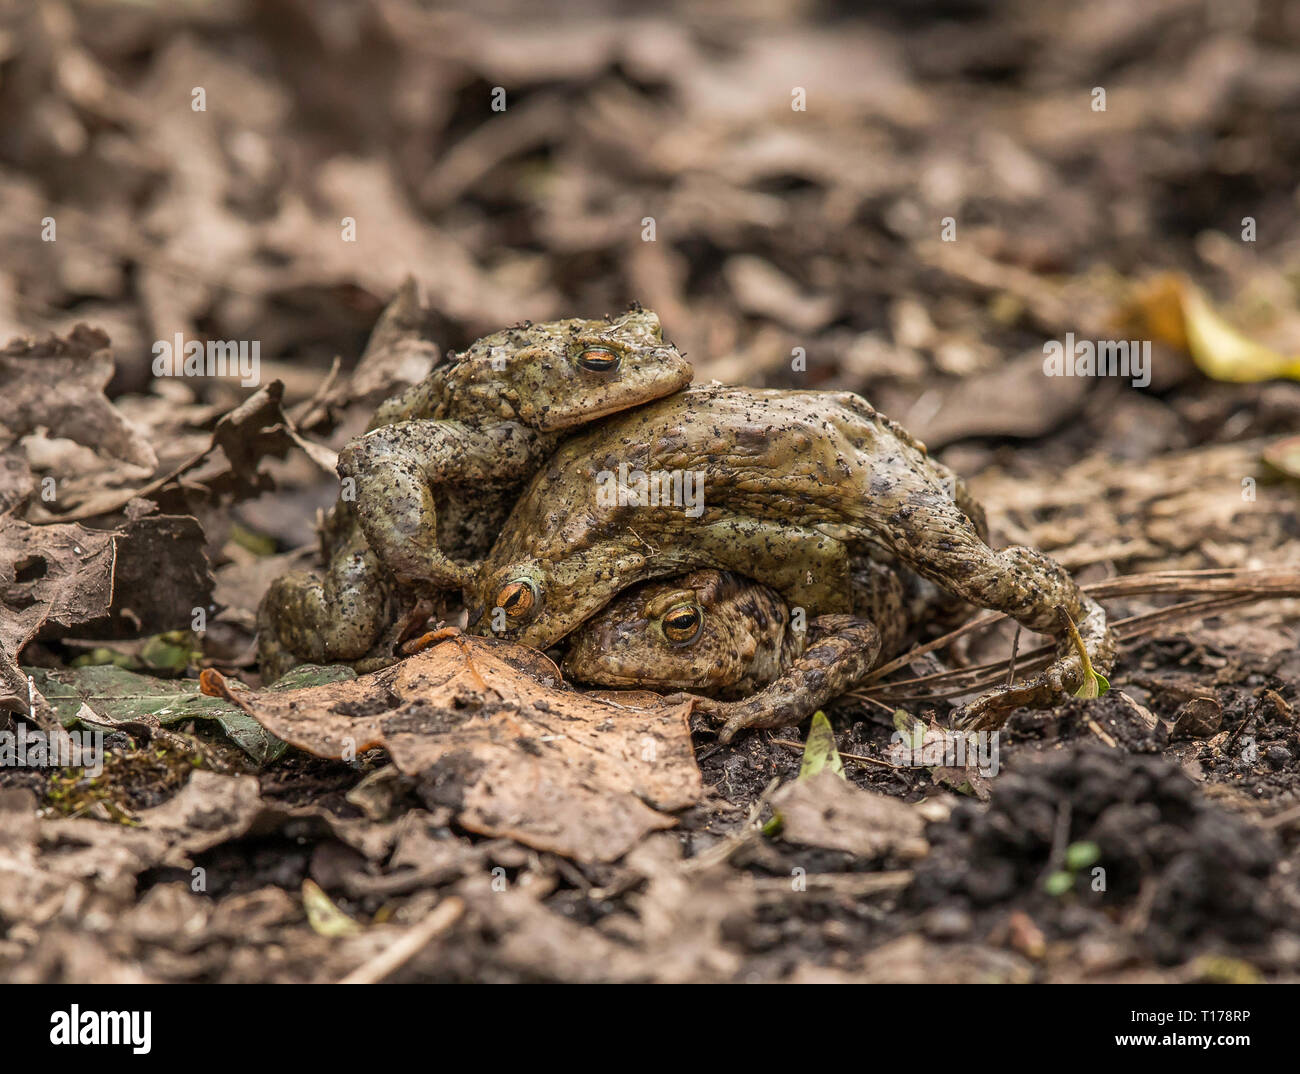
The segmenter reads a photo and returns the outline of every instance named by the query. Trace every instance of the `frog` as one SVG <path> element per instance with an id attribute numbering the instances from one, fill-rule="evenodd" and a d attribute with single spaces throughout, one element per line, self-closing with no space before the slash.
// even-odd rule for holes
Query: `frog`
<path id="1" fill-rule="evenodd" d="M 448 593 L 461 589 L 473 575 L 519 491 L 563 439 L 580 426 L 676 392 L 691 382 L 692 367 L 664 334 L 657 314 L 634 304 L 620 316 L 597 320 L 574 318 L 537 323 L 525 322 L 481 338 L 462 353 L 450 353 L 424 378 L 379 405 L 363 434 L 350 442 L 338 456 L 341 495 L 319 529 L 325 572 L 291 571 L 272 582 L 259 609 L 259 663 L 268 682 L 298 663 L 349 663 L 367 671 L 396 659 L 392 648 L 411 620 L 421 620 Z"/>
<path id="2" fill-rule="evenodd" d="M 1055 639 L 1056 658 L 1036 680 L 1002 685 L 966 705 L 958 717 L 973 726 L 995 725 L 1019 705 L 1039 705 L 1082 686 L 1090 668 L 1105 674 L 1114 656 L 1114 640 L 1104 612 L 1053 559 L 1027 546 L 994 549 L 984 537 L 981 512 L 956 474 L 930 455 L 922 442 L 854 393 L 696 385 L 627 414 L 607 419 L 563 444 L 522 492 L 466 596 L 470 630 L 541 648 L 556 644 L 633 584 L 703 568 L 733 571 L 761 581 L 811 616 L 852 613 L 851 562 L 856 555 L 900 564 L 962 601 L 1006 614 L 1026 629 Z"/>
<path id="3" fill-rule="evenodd" d="M 921 627 L 950 623 L 967 608 L 906 569 L 861 558 L 853 563 L 853 615 L 823 615 L 809 620 L 772 588 L 736 572 L 702 569 L 668 579 L 643 582 L 626 589 L 572 634 L 561 668 L 568 679 L 598 686 L 687 691 L 669 699 L 689 701 L 693 711 L 720 724 L 717 741 L 727 745 L 740 730 L 795 725 L 847 691 L 884 658 L 897 654 Z"/>

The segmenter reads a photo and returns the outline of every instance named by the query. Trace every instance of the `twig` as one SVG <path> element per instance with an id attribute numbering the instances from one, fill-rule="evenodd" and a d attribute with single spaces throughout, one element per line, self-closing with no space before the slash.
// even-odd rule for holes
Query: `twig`
<path id="1" fill-rule="evenodd" d="M 1234 749 L 1238 740 L 1245 729 L 1254 723 L 1258 709 L 1256 708 L 1251 711 L 1239 724 L 1223 747 L 1221 752 L 1225 755 Z"/>
<path id="2" fill-rule="evenodd" d="M 1053 838 L 1047 864 L 1041 874 L 1040 881 L 1045 881 L 1048 876 L 1062 867 L 1069 841 L 1072 819 L 1072 804 L 1069 798 L 1062 798 L 1058 807 L 1053 830 Z"/>
<path id="3" fill-rule="evenodd" d="M 1147 573 L 1082 585 L 1081 590 L 1099 599 L 1122 596 L 1165 593 L 1216 593 L 1218 597 L 1203 602 L 1193 601 L 1133 617 L 1114 624 L 1115 629 L 1126 623 L 1149 622 L 1153 624 L 1185 614 L 1196 606 L 1206 608 L 1215 607 L 1214 600 L 1232 599 L 1242 604 L 1252 599 L 1300 597 L 1300 571 L 1285 569 L 1236 570 L 1215 568 L 1202 571 L 1172 571 Z M 947 646 L 966 634 L 1009 618 L 1003 613 L 985 613 L 943 636 L 921 645 L 874 669 L 862 682 L 868 685 L 905 666 L 917 657 Z M 984 666 L 999 669 L 999 678 L 1006 661 Z M 1048 651 L 1041 648 L 1030 655 Z"/>
<path id="4" fill-rule="evenodd" d="M 842 895 L 863 896 L 900 890 L 910 885 L 915 874 L 909 870 L 897 870 L 875 873 L 862 873 L 808 874 L 803 879 L 809 891 L 821 890 Z M 749 886 L 760 894 L 795 894 L 787 877 L 751 877 L 748 882 Z"/>
<path id="5" fill-rule="evenodd" d="M 1260 822 L 1265 828 L 1281 828 L 1287 826 L 1295 821 L 1300 821 L 1300 805 L 1296 805 L 1277 814 L 1264 818 Z"/>
<path id="6" fill-rule="evenodd" d="M 1002 676 L 1008 662 L 1004 659 L 968 668 L 942 672 L 881 684 L 871 693 L 898 701 L 921 701 L 963 694 L 996 683 Z M 1119 641 L 1131 641 L 1150 633 L 1165 623 L 1184 618 L 1203 618 L 1208 614 L 1247 604 L 1259 599 L 1271 599 L 1281 594 L 1264 592 L 1212 597 L 1190 601 L 1116 621 L 1112 627 Z M 1041 646 L 1024 655 L 1022 670 L 1037 670 L 1049 664 L 1055 653 L 1054 646 Z M 937 687 L 945 687 L 941 690 L 928 689 L 924 694 L 898 694 L 899 690 L 910 687 Z M 920 652 L 919 648 L 906 655 L 905 663 Z M 869 685 L 876 675 L 874 671 L 867 681 Z M 1300 597 L 1300 588 L 1294 594 Z"/>
<path id="7" fill-rule="evenodd" d="M 729 836 L 702 853 L 681 863 L 682 873 L 695 873 L 729 860 L 733 854 L 761 838 L 762 828 L 757 823 L 762 810 L 780 783 L 780 777 L 774 777 L 751 806 L 740 831 Z"/>
<path id="8" fill-rule="evenodd" d="M 453 895 L 440 902 L 419 924 L 404 933 L 385 949 L 340 980 L 339 984 L 373 984 L 379 982 L 402 966 L 427 946 L 431 941 L 451 928 L 464 913 L 465 907 L 464 901 Z"/>
<path id="9" fill-rule="evenodd" d="M 1093 733 L 1110 748 L 1118 748 L 1118 742 L 1102 728 L 1092 716 L 1085 715 L 1084 719 L 1086 724 Z"/>
<path id="10" fill-rule="evenodd" d="M 898 765 L 885 761 L 860 755 L 841 752 L 837 751 L 841 758 L 867 764 L 873 764 L 900 770 L 912 767 Z M 806 744 L 789 740 L 771 739 L 773 744 L 800 751 L 805 750 Z"/>

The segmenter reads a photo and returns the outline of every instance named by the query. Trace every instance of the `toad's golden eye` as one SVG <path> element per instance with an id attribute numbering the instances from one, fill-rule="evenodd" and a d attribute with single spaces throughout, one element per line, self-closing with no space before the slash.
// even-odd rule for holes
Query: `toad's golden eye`
<path id="1" fill-rule="evenodd" d="M 588 346 L 579 354 L 578 363 L 584 369 L 597 372 L 607 372 L 617 369 L 621 360 L 621 355 L 612 348 L 605 346 Z"/>
<path id="2" fill-rule="evenodd" d="M 666 638 L 675 644 L 684 645 L 694 641 L 700 634 L 703 624 L 703 611 L 698 605 L 683 603 L 672 608 L 663 616 L 662 626 Z"/>
<path id="3" fill-rule="evenodd" d="M 539 602 L 539 593 L 536 584 L 529 579 L 517 579 L 506 584 L 497 595 L 496 605 L 505 611 L 508 618 L 514 620 L 523 620 L 531 615 Z"/>

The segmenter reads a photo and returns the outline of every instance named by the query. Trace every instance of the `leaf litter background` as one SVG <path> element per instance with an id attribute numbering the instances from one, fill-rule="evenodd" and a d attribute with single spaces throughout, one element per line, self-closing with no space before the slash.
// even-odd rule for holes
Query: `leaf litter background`
<path id="1" fill-rule="evenodd" d="M 16 3 L 0 12 L 0 346 L 0 484 L 0 671 L 9 709 L 26 705 L 28 667 L 37 690 L 33 721 L 103 727 L 111 750 L 104 775 L 0 769 L 0 975 L 9 980 L 988 980 L 1294 980 L 1300 970 L 1297 604 L 1276 600 L 1163 630 L 1125 650 L 1104 700 L 1016 717 L 1002 743 L 1002 773 L 970 796 L 952 792 L 962 773 L 888 767 L 889 713 L 858 698 L 831 707 L 848 783 L 827 770 L 798 782 L 803 731 L 760 733 L 721 751 L 696 734 L 697 771 L 683 715 L 644 696 L 610 704 L 565 690 L 543 658 L 454 639 L 370 680 L 318 672 L 264 692 L 251 672 L 253 610 L 270 577 L 310 554 L 315 514 L 335 497 L 329 454 L 362 428 L 374 403 L 478 335 L 521 319 L 613 312 L 634 298 L 656 310 L 703 380 L 859 390 L 973 480 L 1001 541 L 1035 543 L 1090 581 L 1150 569 L 1298 566 L 1300 383 L 1223 383 L 1199 370 L 1149 294 L 1195 286 L 1224 319 L 1278 356 L 1299 354 L 1300 13 L 1291 4 L 942 2 L 908 5 L 572 5 L 545 21 L 520 6 L 216 1 L 192 5 Z M 1041 375 L 1042 343 L 1065 334 L 1156 338 L 1152 385 Z M 152 378 L 151 344 L 175 337 L 261 340 L 262 384 Z M 958 647 L 970 664 L 1006 656 L 1007 634 Z M 370 332 L 409 274 L 416 281 L 366 348 Z M 457 704 L 483 717 L 475 733 L 446 721 Z M 1107 892 L 1089 890 L 1091 862 L 1107 867 Z M 1128 597 L 1110 604 L 1118 616 L 1154 606 Z M 938 241 L 943 216 L 956 218 L 959 242 Z M 339 242 L 342 217 L 357 218 L 357 243 Z M 791 86 L 806 87 L 808 112 L 790 111 Z M 490 111 L 491 87 L 507 87 L 508 111 Z M 202 637 L 189 633 L 195 606 L 210 611 Z M 791 348 L 807 349 L 807 373 L 790 372 Z M 1257 220 L 1258 242 L 1239 241 L 1244 216 Z"/>

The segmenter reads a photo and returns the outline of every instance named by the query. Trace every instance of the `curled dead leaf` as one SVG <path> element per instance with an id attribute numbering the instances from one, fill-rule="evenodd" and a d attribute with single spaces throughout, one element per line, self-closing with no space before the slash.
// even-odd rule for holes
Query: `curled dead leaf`
<path id="1" fill-rule="evenodd" d="M 701 776 L 693 755 L 685 707 L 646 692 L 583 694 L 565 686 L 552 662 L 532 649 L 459 634 L 392 667 L 353 680 L 276 693 L 241 690 L 209 670 L 202 678 L 205 691 L 227 697 L 284 741 L 319 756 L 348 759 L 378 745 L 386 748 L 400 771 L 417 778 L 425 800 L 454 809 L 461 826 L 478 833 L 509 838 L 584 861 L 610 861 L 623 855 L 649 832 L 676 824 L 670 813 L 696 803 L 702 794 Z"/>

